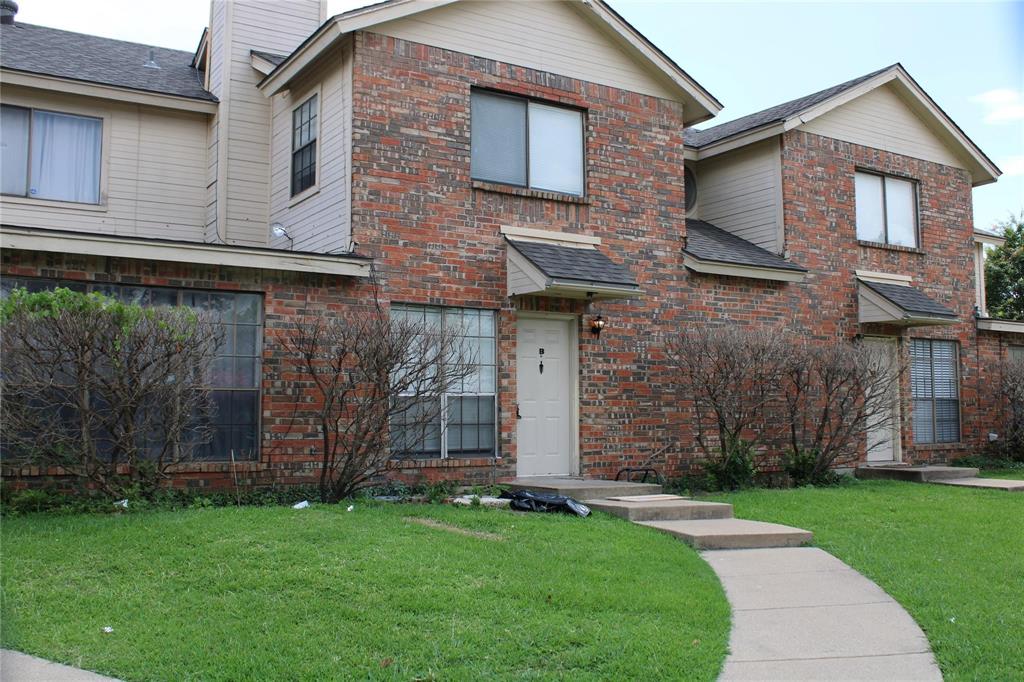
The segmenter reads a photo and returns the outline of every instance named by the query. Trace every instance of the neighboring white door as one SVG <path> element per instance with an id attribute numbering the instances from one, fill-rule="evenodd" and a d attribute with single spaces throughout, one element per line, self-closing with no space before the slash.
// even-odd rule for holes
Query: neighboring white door
<path id="1" fill-rule="evenodd" d="M 518 387 L 517 424 L 517 475 L 523 476 L 573 475 L 573 445 L 572 402 L 575 394 L 573 389 L 570 322 L 564 319 L 520 318 L 517 324 L 517 383 Z"/>
<path id="2" fill-rule="evenodd" d="M 895 462 L 900 460 L 900 424 L 898 390 L 894 394 L 887 413 L 874 416 L 869 422 L 869 430 L 867 436 L 867 462 Z M 898 365 L 898 348 L 896 339 L 876 337 L 868 337 L 863 340 L 872 351 L 882 357 L 895 372 Z"/>

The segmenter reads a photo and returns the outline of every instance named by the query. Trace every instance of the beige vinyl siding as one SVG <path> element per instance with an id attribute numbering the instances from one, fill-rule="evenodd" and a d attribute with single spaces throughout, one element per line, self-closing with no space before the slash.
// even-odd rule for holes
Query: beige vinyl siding
<path id="1" fill-rule="evenodd" d="M 770 251 L 781 253 L 783 249 L 781 218 L 781 175 L 779 142 L 777 136 L 767 140 L 724 154 L 697 163 L 698 208 L 700 218 Z"/>
<path id="2" fill-rule="evenodd" d="M 274 97 L 271 190 L 271 223 L 281 223 L 295 242 L 271 236 L 271 246 L 317 252 L 348 251 L 350 243 L 350 192 L 348 187 L 351 150 L 351 43 L 346 41 L 325 55 L 316 67 L 289 91 Z M 315 93 L 319 95 L 317 155 L 317 176 L 315 186 L 296 203 L 291 196 L 292 111 Z"/>
<path id="3" fill-rule="evenodd" d="M 251 49 L 288 55 L 317 28 L 322 18 L 322 4 L 317 0 L 291 0 L 286 3 L 265 0 L 215 3 L 211 18 L 214 50 L 211 54 L 211 89 L 221 100 L 220 112 L 212 141 L 215 152 L 217 185 L 213 212 L 221 226 L 211 233 L 220 235 L 226 243 L 263 247 L 269 240 L 270 150 L 271 102 L 255 87 L 263 76 L 251 66 Z"/>
<path id="4" fill-rule="evenodd" d="M 205 240 L 208 115 L 147 107 L 135 104 L 53 93 L 7 85 L 4 89 L 4 103 L 103 118 L 103 144 L 101 176 L 101 206 L 56 202 L 38 202 L 33 200 L 4 197 L 2 201 L 3 222 L 10 225 L 79 231 L 108 235 L 147 237 L 201 242 Z"/>
<path id="5" fill-rule="evenodd" d="M 668 99 L 676 97 L 674 91 L 662 78 L 647 71 L 623 50 L 613 45 L 605 34 L 569 3 L 545 0 L 526 2 L 460 2 L 374 26 L 373 32 L 434 46 Z"/>
<path id="6" fill-rule="evenodd" d="M 950 151 L 948 146 L 915 114 L 891 85 L 883 85 L 801 126 L 800 129 L 816 134 L 898 154 L 965 169 L 967 164 Z"/>

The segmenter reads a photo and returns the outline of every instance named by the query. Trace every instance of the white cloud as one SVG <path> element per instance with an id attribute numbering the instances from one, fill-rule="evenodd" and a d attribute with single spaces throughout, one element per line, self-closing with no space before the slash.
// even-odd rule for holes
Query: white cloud
<path id="1" fill-rule="evenodd" d="M 996 124 L 1024 120 L 1024 92 L 1006 88 L 1000 88 L 987 91 L 969 98 L 974 102 L 981 104 L 986 110 L 984 122 L 990 124 Z"/>
<path id="2" fill-rule="evenodd" d="M 1019 176 L 1024 176 L 1024 155 L 1017 155 L 1002 159 L 997 164 L 1003 172 L 1004 176 L 1008 177 Z"/>

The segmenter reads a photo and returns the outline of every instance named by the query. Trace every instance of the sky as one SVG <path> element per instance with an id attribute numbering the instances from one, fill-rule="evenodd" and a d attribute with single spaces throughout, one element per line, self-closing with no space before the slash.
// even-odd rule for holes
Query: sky
<path id="1" fill-rule="evenodd" d="M 718 117 L 702 127 L 736 118 L 899 62 L 1003 172 L 998 182 L 974 189 L 975 227 L 990 229 L 994 223 L 1024 211 L 1024 2 L 706 2 L 610 0 L 612 6 L 726 106 Z M 209 0 L 105 0 L 96 3 L 77 0 L 19 0 L 18 21 L 184 50 L 194 50 L 209 17 Z M 359 0 L 328 0 L 328 16 L 367 3 Z"/>

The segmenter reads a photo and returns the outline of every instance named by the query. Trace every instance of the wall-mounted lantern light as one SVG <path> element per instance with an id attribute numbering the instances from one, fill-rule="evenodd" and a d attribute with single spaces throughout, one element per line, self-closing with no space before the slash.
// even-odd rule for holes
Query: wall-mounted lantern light
<path id="1" fill-rule="evenodd" d="M 599 314 L 593 318 L 591 322 L 591 331 L 595 337 L 599 337 L 602 330 L 606 327 L 606 322 L 600 314 Z"/>

